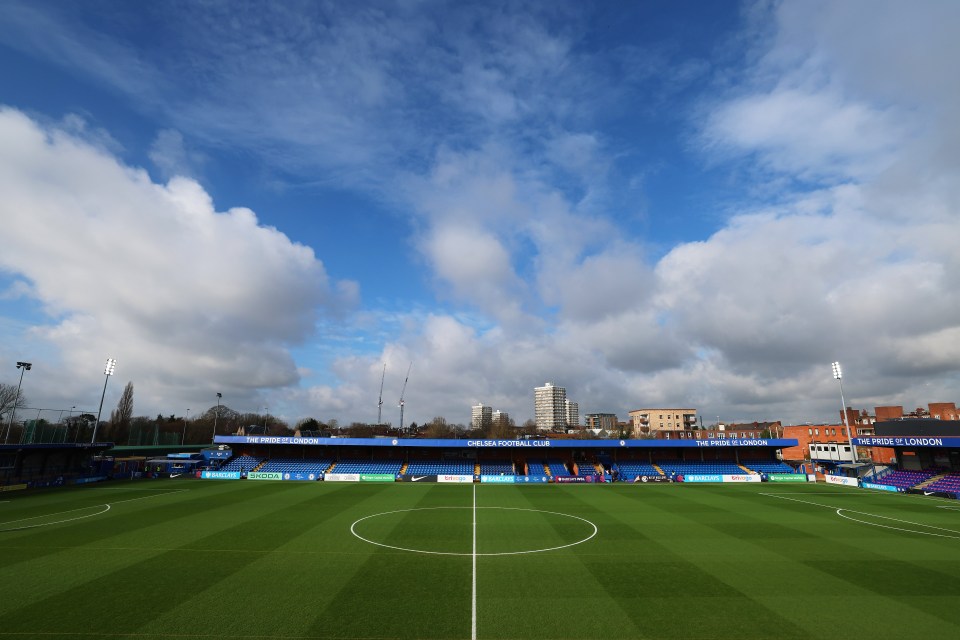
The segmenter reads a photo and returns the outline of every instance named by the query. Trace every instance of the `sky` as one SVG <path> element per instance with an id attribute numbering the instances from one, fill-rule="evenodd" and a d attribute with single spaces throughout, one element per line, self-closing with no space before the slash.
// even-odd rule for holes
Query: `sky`
<path id="1" fill-rule="evenodd" d="M 0 9 L 0 358 L 0 382 L 18 384 L 17 360 L 34 363 L 21 387 L 31 406 L 49 411 L 98 408 L 107 357 L 118 360 L 105 394 L 105 413 L 133 381 L 135 415 L 195 415 L 217 403 L 283 418 L 376 422 L 382 380 L 382 421 L 400 425 L 399 398 L 405 397 L 404 422 L 468 423 L 474 403 L 505 411 L 519 424 L 533 416 L 533 389 L 549 381 L 564 387 L 583 415 L 664 406 L 695 408 L 705 422 L 837 422 L 842 400 L 830 364 L 841 361 L 845 404 L 860 408 L 960 401 L 960 76 L 960 4 L 949 0 L 746 2 L 673 0 L 638 2 L 256 2 L 3 0 Z"/>

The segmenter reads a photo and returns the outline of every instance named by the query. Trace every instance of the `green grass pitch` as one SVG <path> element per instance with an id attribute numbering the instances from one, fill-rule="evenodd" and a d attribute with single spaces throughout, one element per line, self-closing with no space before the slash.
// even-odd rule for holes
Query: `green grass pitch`
<path id="1" fill-rule="evenodd" d="M 242 639 L 631 639 L 960 638 L 960 502 L 818 485 L 522 486 L 189 481 L 180 479 L 115 483 L 26 494 L 0 494 L 0 639 L 100 638 L 161 639 L 227 638 Z"/>

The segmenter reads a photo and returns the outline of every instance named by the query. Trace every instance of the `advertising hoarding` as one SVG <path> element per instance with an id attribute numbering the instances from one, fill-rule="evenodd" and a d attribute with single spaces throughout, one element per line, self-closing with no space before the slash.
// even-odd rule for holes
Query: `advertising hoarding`
<path id="1" fill-rule="evenodd" d="M 239 480 L 241 476 L 240 472 L 215 471 L 205 470 L 201 472 L 201 479 L 210 479 L 233 480 Z"/>
<path id="2" fill-rule="evenodd" d="M 247 475 L 248 480 L 281 480 L 284 478 L 280 472 L 249 472 Z"/>

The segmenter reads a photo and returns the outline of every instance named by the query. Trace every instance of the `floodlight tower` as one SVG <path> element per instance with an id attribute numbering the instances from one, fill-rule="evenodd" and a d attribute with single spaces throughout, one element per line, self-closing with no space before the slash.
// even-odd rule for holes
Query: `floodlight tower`
<path id="1" fill-rule="evenodd" d="M 833 376 L 839 383 L 841 399 L 841 413 L 847 437 L 849 442 L 854 464 L 858 459 L 858 454 L 852 438 L 847 414 L 845 400 L 843 395 L 842 380 L 842 370 L 839 362 L 835 361 L 832 365 Z"/>
<path id="2" fill-rule="evenodd" d="M 109 379 L 114 373 L 116 365 L 116 359 L 112 358 L 108 358 L 106 362 L 104 373 L 105 377 L 105 381 L 98 413 L 91 440 L 91 444 L 95 442 L 97 432 L 100 420 L 106 390 Z"/>
<path id="3" fill-rule="evenodd" d="M 378 401 L 378 418 L 377 425 L 382 424 L 382 405 L 383 403 L 382 396 L 385 374 L 386 363 L 384 363 L 381 381 L 380 393 Z"/>
<path id="4" fill-rule="evenodd" d="M 18 361 L 16 364 L 17 369 L 21 370 L 20 378 L 11 413 L 11 417 L 8 426 L 4 441 L 5 445 L 8 441 L 12 427 L 19 398 L 19 394 L 22 383 L 24 373 L 32 368 L 32 363 Z"/>
<path id="5" fill-rule="evenodd" d="M 217 428 L 217 424 L 220 411 L 220 402 L 222 397 L 222 393 L 218 392 L 216 393 L 217 401 L 217 407 L 216 411 L 213 431 L 211 443 L 215 442 L 215 437 Z"/>
<path id="6" fill-rule="evenodd" d="M 402 432 L 404 429 L 404 399 L 405 390 L 409 378 L 409 374 L 412 367 L 412 360 L 408 367 L 408 371 L 405 378 L 402 389 L 399 402 L 400 412 L 400 431 Z"/>

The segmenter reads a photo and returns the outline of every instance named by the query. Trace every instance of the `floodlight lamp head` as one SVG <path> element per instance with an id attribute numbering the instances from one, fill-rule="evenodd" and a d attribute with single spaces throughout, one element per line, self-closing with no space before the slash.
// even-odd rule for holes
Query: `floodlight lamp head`
<path id="1" fill-rule="evenodd" d="M 218 398 L 222 398 L 222 393 L 218 392 L 216 394 L 217 399 Z"/>
<path id="2" fill-rule="evenodd" d="M 104 373 L 105 375 L 109 376 L 113 375 L 115 370 L 116 364 L 116 359 L 108 358 L 106 362 Z"/>
<path id="3" fill-rule="evenodd" d="M 833 377 L 839 380 L 842 378 L 842 374 L 841 367 L 839 362 L 832 362 Z"/>
<path id="4" fill-rule="evenodd" d="M 26 362 L 22 362 L 18 361 L 16 364 L 17 369 L 22 368 L 25 370 L 30 370 L 32 366 L 32 363 Z"/>

